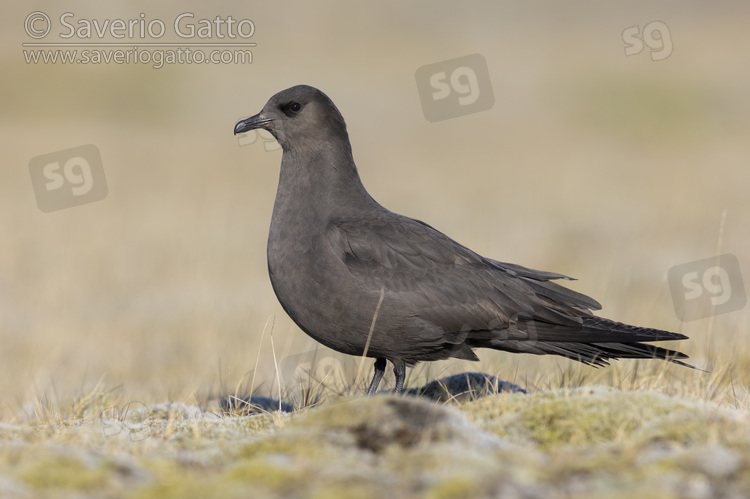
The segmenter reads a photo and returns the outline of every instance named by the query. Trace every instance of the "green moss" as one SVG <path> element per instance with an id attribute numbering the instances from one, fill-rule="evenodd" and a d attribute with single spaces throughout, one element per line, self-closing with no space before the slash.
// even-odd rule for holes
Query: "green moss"
<path id="1" fill-rule="evenodd" d="M 159 477 L 158 481 L 153 484 L 141 488 L 132 496 L 136 499 L 203 499 L 211 497 L 220 497 L 227 499 L 254 497 L 263 497 L 249 493 L 247 489 L 209 477 L 198 477 L 185 473 L 177 476 L 165 477 Z"/>
<path id="2" fill-rule="evenodd" d="M 368 476 L 351 474 L 352 463 L 343 454 L 324 460 L 317 460 L 277 455 L 240 462 L 222 475 L 222 482 L 240 484 L 247 490 L 255 491 L 254 497 L 260 491 L 268 491 L 272 496 L 285 495 L 291 497 L 309 494 L 312 498 L 369 498 L 382 497 L 382 488 Z"/>
<path id="3" fill-rule="evenodd" d="M 280 434 L 259 438 L 242 446 L 236 453 L 240 458 L 259 458 L 270 455 L 278 454 L 291 455 L 314 459 L 320 458 L 324 450 L 324 439 L 316 434 L 307 435 L 302 433 L 292 432 L 288 432 Z"/>
<path id="4" fill-rule="evenodd" d="M 199 499 L 211 497 L 221 497 L 225 499 L 274 496 L 279 490 L 288 490 L 288 485 L 291 481 L 289 473 L 283 473 L 283 469 L 263 461 L 250 462 L 246 461 L 232 461 L 229 468 L 218 465 L 203 467 L 194 463 L 184 462 L 179 464 L 172 459 L 159 459 L 150 461 L 148 469 L 153 476 L 149 483 L 139 488 L 133 496 L 137 499 Z"/>
<path id="5" fill-rule="evenodd" d="M 407 397 L 378 396 L 378 397 L 361 398 L 308 411 L 303 417 L 294 418 L 290 427 L 318 431 L 333 431 L 347 435 L 354 439 L 358 448 L 378 453 L 392 445 L 408 448 L 421 443 L 445 441 L 460 435 L 461 429 L 455 426 L 461 422 L 454 419 L 456 415 L 433 403 Z"/>
<path id="6" fill-rule="evenodd" d="M 105 485 L 110 468 L 104 461 L 92 467 L 84 463 L 76 457 L 71 455 L 48 455 L 46 456 L 36 456 L 32 459 L 27 459 L 18 472 L 18 478 L 32 487 L 43 489 L 55 489 L 60 488 L 78 490 L 91 490 Z"/>
<path id="7" fill-rule="evenodd" d="M 149 419 L 149 434 L 142 440 L 132 441 L 127 433 L 103 434 L 101 422 L 85 421 L 71 425 L 59 424 L 54 432 L 34 442 L 0 447 L 0 466 L 11 482 L 45 496 L 61 495 L 99 496 L 104 491 L 142 499 L 223 497 L 228 498 L 296 496 L 317 497 L 481 497 L 506 494 L 558 497 L 566 494 L 584 498 L 715 496 L 723 490 L 750 492 L 750 437 L 747 412 L 646 392 L 625 392 L 601 386 L 524 395 L 499 394 L 459 406 L 465 417 L 454 408 L 407 397 L 382 396 L 356 399 L 300 412 L 290 417 L 205 417 Z"/>
<path id="8" fill-rule="evenodd" d="M 322 484 L 310 492 L 310 499 L 378 499 L 384 496 L 382 489 L 377 484 L 361 481 L 356 483 L 354 482 L 334 483 Z"/>
<path id="9" fill-rule="evenodd" d="M 267 413 L 246 416 L 242 416 L 235 418 L 237 427 L 245 432 L 258 433 L 269 429 L 288 418 L 289 417 L 276 413 L 271 414 Z"/>
<path id="10" fill-rule="evenodd" d="M 565 446 L 558 449 L 550 457 L 539 471 L 540 478 L 549 484 L 558 483 L 572 477 L 591 477 L 595 476 L 611 478 L 616 477 L 620 480 L 629 480 L 640 471 L 636 461 L 637 454 L 626 446 L 613 444 L 606 444 L 594 447 L 570 446 Z"/>
<path id="11" fill-rule="evenodd" d="M 566 444 L 584 445 L 623 440 L 639 429 L 657 419 L 665 417 L 682 406 L 680 402 L 655 393 L 623 392 L 615 390 L 598 387 L 593 389 L 562 390 L 538 393 L 524 397 L 503 396 L 488 398 L 463 406 L 468 416 L 483 428 L 500 436 L 518 440 L 530 440 L 544 447 Z"/>
<path id="12" fill-rule="evenodd" d="M 744 421 L 735 419 L 726 414 L 714 413 L 710 408 L 690 407 L 679 407 L 672 411 L 664 418 L 652 421 L 646 425 L 634 435 L 634 439 L 642 445 L 655 442 L 665 441 L 672 442 L 685 446 L 717 443 L 731 447 L 737 446 L 746 447 L 748 443 L 747 425 Z"/>
<path id="13" fill-rule="evenodd" d="M 461 499 L 481 496 L 481 488 L 477 483 L 475 478 L 468 476 L 450 476 L 427 488 L 425 492 L 425 497 L 431 499 Z"/>
<path id="14" fill-rule="evenodd" d="M 229 480 L 239 481 L 265 487 L 276 492 L 282 492 L 294 490 L 297 487 L 304 486 L 304 477 L 299 468 L 291 465 L 285 466 L 281 464 L 275 464 L 268 460 L 255 459 L 242 462 L 236 465 L 225 473 L 223 476 Z"/>

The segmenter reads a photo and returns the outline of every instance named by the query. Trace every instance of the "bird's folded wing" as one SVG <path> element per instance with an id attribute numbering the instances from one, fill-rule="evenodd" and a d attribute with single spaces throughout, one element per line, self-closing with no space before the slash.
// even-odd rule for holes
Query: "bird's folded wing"
<path id="1" fill-rule="evenodd" d="M 331 226 L 334 237 L 340 238 L 340 243 L 348 261 L 354 264 L 361 263 L 368 263 L 388 269 L 410 271 L 455 265 L 458 259 L 472 259 L 473 253 L 423 222 L 396 216 L 352 221 L 345 220 L 333 222 Z"/>
<path id="2" fill-rule="evenodd" d="M 357 221 L 340 220 L 332 223 L 327 234 L 329 244 L 338 250 L 343 262 L 352 275 L 377 289 L 383 286 L 389 292 L 407 301 L 416 315 L 439 324 L 454 324 L 462 328 L 468 327 L 476 330 L 502 329 L 518 319 L 534 319 L 562 325 L 580 325 L 582 317 L 589 315 L 589 309 L 597 309 L 601 306 L 593 299 L 554 283 L 551 279 L 564 278 L 561 274 L 537 271 L 519 266 L 486 259 L 424 223 L 406 217 L 390 214 L 383 217 Z"/>

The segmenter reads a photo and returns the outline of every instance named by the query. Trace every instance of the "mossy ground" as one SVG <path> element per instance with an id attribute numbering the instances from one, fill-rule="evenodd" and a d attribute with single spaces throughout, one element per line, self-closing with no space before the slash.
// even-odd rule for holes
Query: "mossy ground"
<path id="1" fill-rule="evenodd" d="M 289 414 L 219 415 L 181 404 L 146 408 L 126 421 L 85 416 L 81 419 L 34 427 L 3 426 L 0 430 L 0 497 L 129 497 L 138 498 L 271 497 L 478 497 L 504 495 L 515 497 L 741 497 L 750 494 L 750 423 L 747 412 L 651 392 L 635 392 L 597 386 L 523 394 L 503 393 L 449 406 L 420 398 L 381 395 L 371 398 L 353 398 Z"/>

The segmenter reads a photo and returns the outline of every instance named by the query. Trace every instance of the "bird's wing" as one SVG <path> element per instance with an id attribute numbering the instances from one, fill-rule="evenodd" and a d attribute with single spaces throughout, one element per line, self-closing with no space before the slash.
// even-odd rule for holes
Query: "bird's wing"
<path id="1" fill-rule="evenodd" d="M 332 247 L 337 249 L 342 260 L 351 274 L 362 281 L 362 285 L 376 289 L 382 287 L 420 318 L 440 325 L 447 331 L 469 329 L 475 331 L 504 329 L 519 320 L 539 320 L 547 323 L 572 326 L 581 325 L 583 317 L 590 316 L 589 309 L 597 309 L 601 306 L 593 299 L 552 282 L 565 276 L 486 259 L 421 221 L 389 213 L 369 220 L 339 220 L 331 222 L 327 236 Z"/>

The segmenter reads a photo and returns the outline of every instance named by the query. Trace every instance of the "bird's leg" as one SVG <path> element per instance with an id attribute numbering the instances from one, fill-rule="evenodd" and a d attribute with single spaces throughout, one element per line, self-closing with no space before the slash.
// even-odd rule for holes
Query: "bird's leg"
<path id="1" fill-rule="evenodd" d="M 374 365 L 375 372 L 372 380 L 366 393 L 369 396 L 375 394 L 378 386 L 384 374 L 386 365 L 386 358 L 377 358 Z"/>
<path id="2" fill-rule="evenodd" d="M 396 383 L 394 393 L 398 394 L 402 394 L 404 390 L 405 370 L 406 372 L 405 362 L 402 360 L 397 360 L 392 363 L 394 363 L 394 367 L 393 371 L 396 379 Z"/>

